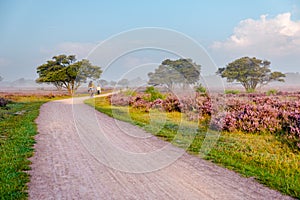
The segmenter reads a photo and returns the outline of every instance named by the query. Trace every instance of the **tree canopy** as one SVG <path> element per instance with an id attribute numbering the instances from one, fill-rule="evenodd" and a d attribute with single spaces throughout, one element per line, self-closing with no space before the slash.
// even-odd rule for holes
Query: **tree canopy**
<path id="1" fill-rule="evenodd" d="M 37 67 L 37 72 L 40 78 L 36 79 L 36 83 L 47 83 L 52 84 L 59 89 L 65 88 L 68 90 L 69 94 L 73 94 L 78 88 L 81 84 L 86 82 L 88 78 L 89 79 L 99 79 L 102 72 L 100 67 L 92 65 L 88 60 L 84 59 L 80 61 L 76 61 L 75 55 L 68 55 L 70 56 L 63 55 L 53 56 L 52 60 L 48 60 L 45 64 Z"/>
<path id="2" fill-rule="evenodd" d="M 130 83 L 128 79 L 124 78 L 125 79 L 121 79 L 120 82 L 119 80 L 117 84 L 123 86 L 123 87 L 127 87 L 129 84 Z"/>
<path id="3" fill-rule="evenodd" d="M 271 62 L 266 60 L 261 60 L 254 57 L 252 58 L 246 57 L 242 57 L 230 63 L 224 68 L 219 68 L 216 73 L 223 78 L 227 78 L 227 82 L 236 82 L 241 83 L 247 92 L 255 91 L 258 86 L 262 86 L 267 84 L 272 81 L 277 81 L 284 82 L 285 74 L 277 71 L 271 73 L 270 66 Z"/>
<path id="4" fill-rule="evenodd" d="M 173 88 L 174 85 L 182 85 L 184 86 L 194 84 L 198 82 L 200 78 L 200 72 L 201 66 L 193 62 L 192 59 L 183 59 L 173 60 L 167 59 L 162 62 L 162 64 L 158 66 L 158 67 L 153 74 L 153 72 L 148 73 L 149 80 L 148 83 L 150 85 L 166 85 L 170 88 Z"/>
<path id="5" fill-rule="evenodd" d="M 102 86 L 100 87 L 104 87 L 108 85 L 109 83 L 107 80 L 101 79 L 98 81 L 98 85 L 99 84 Z"/>

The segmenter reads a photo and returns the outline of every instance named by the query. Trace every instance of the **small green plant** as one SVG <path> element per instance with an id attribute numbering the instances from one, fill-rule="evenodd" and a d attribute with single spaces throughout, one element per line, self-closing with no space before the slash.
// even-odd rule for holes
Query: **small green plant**
<path id="1" fill-rule="evenodd" d="M 256 90 L 252 88 L 250 88 L 245 91 L 248 93 L 255 93 Z"/>
<path id="2" fill-rule="evenodd" d="M 145 91 L 145 93 L 151 95 L 147 97 L 144 97 L 147 99 L 144 99 L 152 102 L 156 100 L 157 99 L 163 99 L 166 97 L 161 93 L 157 90 L 157 89 L 152 86 L 148 87 L 147 87 Z"/>
<path id="3" fill-rule="evenodd" d="M 195 91 L 201 93 L 206 93 L 207 91 L 207 90 L 202 84 L 198 84 L 200 85 L 196 86 Z"/>
<path id="4" fill-rule="evenodd" d="M 225 90 L 225 94 L 238 94 L 241 92 L 238 90 Z"/>
<path id="5" fill-rule="evenodd" d="M 266 95 L 270 96 L 271 95 L 275 95 L 279 92 L 275 89 L 271 89 L 267 91 L 266 94 Z"/>

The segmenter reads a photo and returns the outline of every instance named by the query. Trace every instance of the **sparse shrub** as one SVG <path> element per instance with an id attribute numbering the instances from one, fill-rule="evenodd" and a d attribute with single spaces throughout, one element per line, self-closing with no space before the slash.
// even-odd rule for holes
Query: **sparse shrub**
<path id="1" fill-rule="evenodd" d="M 266 94 L 266 95 L 270 96 L 271 95 L 275 95 L 279 92 L 275 89 L 271 89 L 267 91 Z"/>
<path id="2" fill-rule="evenodd" d="M 255 89 L 247 89 L 246 92 L 249 93 L 255 93 Z"/>
<path id="3" fill-rule="evenodd" d="M 199 93 L 206 93 L 207 91 L 207 89 L 201 84 L 199 84 L 199 85 L 195 87 L 195 91 Z"/>
<path id="4" fill-rule="evenodd" d="M 231 90 L 225 90 L 225 94 L 238 94 L 241 92 L 239 90 L 235 90 L 229 89 Z"/>
<path id="5" fill-rule="evenodd" d="M 158 91 L 157 89 L 152 86 L 148 87 L 147 86 L 145 93 L 150 95 L 144 96 L 145 101 L 146 100 L 152 102 L 156 100 L 157 99 L 163 99 L 165 98 L 163 94 Z"/>

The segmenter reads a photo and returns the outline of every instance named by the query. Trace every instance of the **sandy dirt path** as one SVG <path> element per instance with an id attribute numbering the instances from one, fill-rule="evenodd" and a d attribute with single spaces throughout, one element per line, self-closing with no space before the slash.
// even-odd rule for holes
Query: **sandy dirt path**
<path id="1" fill-rule="evenodd" d="M 184 153 L 172 163 L 166 165 L 169 155 L 162 153 L 165 159 L 155 162 L 156 157 L 147 156 L 147 152 L 162 148 L 168 144 L 132 125 L 112 119 L 88 106 L 83 103 L 84 98 L 76 98 L 74 102 L 70 99 L 55 101 L 44 104 L 41 108 L 40 114 L 37 120 L 39 134 L 36 136 L 35 153 L 31 159 L 32 163 L 31 178 L 29 185 L 29 199 L 162 199 L 257 199 L 291 199 L 290 197 L 281 195 L 280 193 L 265 187 L 250 178 L 244 178 L 230 170 L 224 169 L 202 159 Z M 177 153 L 183 151 L 174 147 L 170 147 L 168 153 L 173 152 Z M 118 152 L 130 152 L 129 157 L 125 154 L 118 156 Z M 147 159 L 136 157 L 131 155 L 146 155 Z M 160 162 L 163 166 L 158 169 L 154 163 Z M 116 147 L 117 151 L 109 150 L 111 146 Z M 143 172 L 145 165 L 149 167 L 147 172 Z M 111 145 L 106 146 L 108 140 Z"/>

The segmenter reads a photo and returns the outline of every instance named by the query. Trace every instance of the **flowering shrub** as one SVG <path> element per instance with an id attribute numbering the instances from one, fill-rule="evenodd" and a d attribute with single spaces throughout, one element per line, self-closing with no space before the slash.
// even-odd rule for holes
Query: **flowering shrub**
<path id="1" fill-rule="evenodd" d="M 109 102 L 112 104 L 110 105 L 121 106 L 128 106 L 130 102 L 131 97 L 120 93 L 121 94 L 117 94 L 111 95 L 107 97 Z"/>
<path id="2" fill-rule="evenodd" d="M 227 94 L 212 98 L 205 94 L 198 93 L 194 96 L 186 96 L 179 99 L 178 97 L 173 94 L 169 94 L 164 100 L 159 98 L 154 100 L 149 98 L 149 94 L 138 94 L 135 96 L 126 96 L 119 93 L 109 97 L 112 105 L 123 106 L 131 106 L 135 108 L 141 109 L 147 112 L 151 109 L 155 108 L 170 112 L 176 111 L 184 113 L 190 121 L 199 121 L 199 124 L 203 124 L 209 125 L 208 121 L 210 121 L 211 128 L 219 130 L 234 132 L 235 131 L 240 131 L 248 133 L 265 133 L 280 134 L 293 141 L 300 147 L 300 93 L 288 93 L 284 96 L 278 95 L 280 92 L 276 95 L 268 96 L 265 94 Z M 225 101 L 226 106 L 220 104 Z M 224 101 L 219 101 L 223 97 Z"/>
<path id="3" fill-rule="evenodd" d="M 180 101 L 179 100 L 175 95 L 171 94 L 166 97 L 166 98 L 162 103 L 162 105 L 165 110 L 165 111 L 170 112 L 175 111 L 179 111 L 179 112 L 181 111 L 180 106 L 181 108 L 180 104 Z"/>

